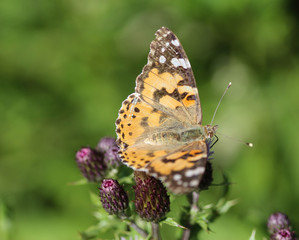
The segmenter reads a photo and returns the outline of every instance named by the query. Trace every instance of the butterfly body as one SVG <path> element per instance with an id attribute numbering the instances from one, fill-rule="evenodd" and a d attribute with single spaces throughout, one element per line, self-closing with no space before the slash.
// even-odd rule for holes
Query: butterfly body
<path id="1" fill-rule="evenodd" d="M 201 106 L 195 81 L 189 61 L 177 37 L 168 29 L 163 27 L 156 32 L 156 38 L 151 44 L 147 63 L 136 80 L 135 93 L 131 94 L 122 104 L 116 124 L 117 142 L 120 149 L 119 153 L 123 163 L 137 171 L 143 171 L 163 181 L 173 193 L 187 193 L 198 188 L 199 184 L 204 173 L 209 154 L 209 143 L 215 134 L 217 126 L 201 126 L 202 118 Z"/>
<path id="2" fill-rule="evenodd" d="M 152 134 L 145 139 L 145 143 L 152 145 L 164 145 L 183 144 L 187 144 L 194 141 L 203 141 L 208 138 L 210 138 L 214 135 L 214 131 L 211 132 L 206 126 L 190 126 L 192 127 L 179 129 L 177 128 L 167 129 L 167 130 L 156 132 Z"/>

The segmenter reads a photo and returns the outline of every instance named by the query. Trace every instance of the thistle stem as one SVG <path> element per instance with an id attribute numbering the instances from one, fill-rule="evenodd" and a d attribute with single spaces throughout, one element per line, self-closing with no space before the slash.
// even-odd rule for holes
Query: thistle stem
<path id="1" fill-rule="evenodd" d="M 189 240 L 191 236 L 196 236 L 199 230 L 198 227 L 194 228 L 193 225 L 193 214 L 199 211 L 198 202 L 199 197 L 199 193 L 194 191 L 190 194 L 193 194 L 189 197 L 190 209 L 190 213 L 187 225 L 188 228 L 185 230 L 182 236 L 182 240 Z M 191 228 L 195 229 L 194 230 L 191 234 Z"/>
<path id="2" fill-rule="evenodd" d="M 187 229 L 183 232 L 182 240 L 189 240 L 190 235 L 191 231 L 189 228 Z"/>
<path id="3" fill-rule="evenodd" d="M 161 240 L 159 228 L 159 224 L 157 223 L 152 222 L 151 224 L 152 228 L 152 238 L 150 239 L 155 240 Z"/>
<path id="4" fill-rule="evenodd" d="M 143 238 L 147 238 L 148 234 L 146 231 L 141 228 L 132 220 L 126 219 L 127 222 L 129 226 L 135 229 Z"/>
<path id="5" fill-rule="evenodd" d="M 192 194 L 192 200 L 191 211 L 193 211 L 197 212 L 199 209 L 198 205 L 199 195 L 200 195 L 199 192 L 197 192 L 193 191 Z"/>

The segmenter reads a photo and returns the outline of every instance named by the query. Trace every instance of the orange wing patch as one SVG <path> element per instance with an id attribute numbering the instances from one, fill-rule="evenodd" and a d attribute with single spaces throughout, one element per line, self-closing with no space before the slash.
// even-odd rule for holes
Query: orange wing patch
<path id="1" fill-rule="evenodd" d="M 118 140 L 121 144 L 121 148 L 124 149 L 132 145 L 137 143 L 139 138 L 149 126 L 149 115 L 153 112 L 153 108 L 141 101 L 136 94 L 131 94 L 123 103 L 121 108 L 119 111 L 119 115 L 116 121 L 116 125 L 117 127 L 116 131 Z M 153 127 L 158 125 L 159 118 L 152 117 L 150 120 Z"/>
<path id="2" fill-rule="evenodd" d="M 157 158 L 149 163 L 146 167 L 149 174 L 153 176 L 163 180 L 167 187 L 174 193 L 185 193 L 189 192 L 194 189 L 198 186 L 203 175 L 204 174 L 208 156 L 208 149 L 206 143 L 202 141 L 196 141 L 198 142 L 193 142 L 174 151 L 162 157 Z"/>
<path id="3" fill-rule="evenodd" d="M 182 106 L 177 91 L 177 82 L 183 79 L 178 75 L 173 76 L 172 74 L 166 72 L 161 74 L 158 73 L 158 69 L 155 68 L 150 71 L 148 75 L 143 81 L 143 86 L 138 91 L 147 102 L 151 104 L 159 103 L 168 108 L 174 109 L 179 106 Z M 163 102 L 163 98 L 167 98 L 166 101 Z"/>
<path id="4" fill-rule="evenodd" d="M 145 172 L 145 166 L 152 161 L 157 158 L 164 156 L 169 152 L 165 150 L 154 150 L 144 149 L 133 147 L 128 147 L 127 149 L 119 153 L 122 158 L 124 163 L 132 168 L 136 170 L 144 170 Z"/>
<path id="5" fill-rule="evenodd" d="M 153 159 L 164 155 L 169 152 L 165 150 L 155 149 L 155 147 L 150 148 L 150 146 L 144 147 L 145 145 L 144 140 L 151 135 L 152 131 L 157 128 L 163 126 L 169 118 L 166 117 L 164 113 L 159 110 L 152 107 L 148 104 L 139 98 L 138 94 L 131 94 L 123 103 L 122 107 L 119 111 L 119 115 L 116 121 L 117 144 L 119 145 L 120 149 L 120 155 L 125 163 L 130 166 L 138 169 L 142 168 L 146 164 Z"/>
<path id="6" fill-rule="evenodd" d="M 139 79 L 140 83 L 136 91 L 141 94 L 141 98 L 146 102 L 151 105 L 171 115 L 171 114 L 177 117 L 180 121 L 185 122 L 189 122 L 194 123 L 198 120 L 194 117 L 196 116 L 198 104 L 196 96 L 198 95 L 197 89 L 190 86 L 185 85 L 184 86 L 185 82 L 181 76 L 177 73 L 172 74 L 168 72 L 160 73 L 156 67 L 149 72 L 147 77 L 143 79 L 144 80 Z"/>

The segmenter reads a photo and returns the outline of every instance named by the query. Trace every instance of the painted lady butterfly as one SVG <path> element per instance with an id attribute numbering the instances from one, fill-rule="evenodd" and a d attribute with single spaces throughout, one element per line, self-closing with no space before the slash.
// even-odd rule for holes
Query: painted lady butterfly
<path id="1" fill-rule="evenodd" d="M 175 194 L 187 193 L 197 189 L 204 173 L 209 155 L 209 145 L 216 132 L 217 126 L 206 125 L 202 127 L 202 114 L 199 96 L 191 66 L 183 48 L 175 34 L 164 26 L 156 32 L 156 39 L 152 41 L 147 63 L 144 67 L 142 73 L 137 77 L 135 92 L 129 96 L 122 104 L 116 123 L 117 143 L 120 149 L 119 153 L 123 163 L 137 171 L 144 171 L 150 175 L 161 180 Z"/>

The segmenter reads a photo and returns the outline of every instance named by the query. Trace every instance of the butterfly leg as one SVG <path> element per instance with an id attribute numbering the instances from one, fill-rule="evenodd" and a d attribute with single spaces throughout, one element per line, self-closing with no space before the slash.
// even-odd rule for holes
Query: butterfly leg
<path id="1" fill-rule="evenodd" d="M 217 135 L 214 135 L 216 139 L 214 140 L 216 141 L 213 141 L 210 147 L 211 148 L 218 142 L 219 138 L 218 139 Z"/>

